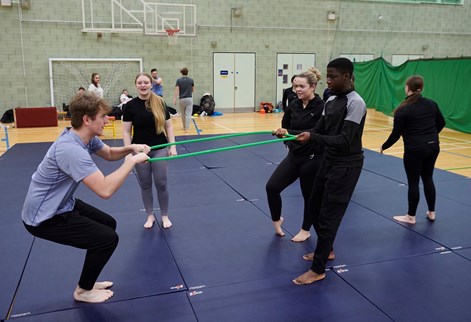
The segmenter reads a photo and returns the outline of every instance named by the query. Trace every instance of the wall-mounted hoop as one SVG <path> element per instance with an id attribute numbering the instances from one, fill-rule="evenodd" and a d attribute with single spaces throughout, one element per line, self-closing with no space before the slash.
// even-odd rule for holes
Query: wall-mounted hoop
<path id="1" fill-rule="evenodd" d="M 177 44 L 178 37 L 180 30 L 181 29 L 168 29 L 164 30 L 166 31 L 168 38 L 168 43 L 171 47 L 172 46 Z"/>

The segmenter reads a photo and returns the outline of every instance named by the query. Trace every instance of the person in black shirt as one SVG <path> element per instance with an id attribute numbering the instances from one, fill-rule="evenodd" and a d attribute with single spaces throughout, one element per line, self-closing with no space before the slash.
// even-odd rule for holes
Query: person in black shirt
<path id="1" fill-rule="evenodd" d="M 321 117 L 313 130 L 297 135 L 299 142 L 313 141 L 324 146 L 324 159 L 316 176 L 312 193 L 309 202 L 313 225 L 318 238 L 315 252 L 304 256 L 304 260 L 312 258 L 312 263 L 309 270 L 292 281 L 297 285 L 310 284 L 325 278 L 325 268 L 327 260 L 333 257 L 332 249 L 339 226 L 345 213 L 358 180 L 363 166 L 362 136 L 366 115 L 366 106 L 363 100 L 352 88 L 353 63 L 345 58 L 338 58 L 328 63 L 326 81 L 329 88 L 332 92 L 326 103 Z"/>
<path id="2" fill-rule="evenodd" d="M 285 158 L 278 166 L 266 184 L 267 197 L 272 219 L 276 234 L 280 236 L 285 235 L 281 227 L 283 220 L 281 216 L 282 200 L 280 195 L 283 190 L 294 182 L 299 178 L 300 180 L 301 191 L 304 199 L 304 217 L 302 227 L 299 233 L 291 239 L 295 242 L 302 242 L 310 237 L 311 218 L 308 208 L 308 202 L 312 189 L 314 179 L 322 159 L 322 147 L 314 142 L 304 144 L 294 141 L 288 141 L 286 145 L 289 152 Z M 294 81 L 294 87 L 299 98 L 291 102 L 284 114 L 282 120 L 282 128 L 277 129 L 274 134 L 281 137 L 288 133 L 294 135 L 313 128 L 320 117 L 324 106 L 324 102 L 315 92 L 317 84 L 321 77 L 320 73 L 317 69 L 313 68 L 298 75 Z"/>
<path id="3" fill-rule="evenodd" d="M 412 224 L 416 223 L 416 212 L 420 197 L 419 188 L 419 182 L 421 177 L 424 188 L 424 192 L 428 207 L 426 215 L 429 220 L 434 221 L 436 216 L 435 211 L 436 192 L 433 177 L 433 172 L 440 149 L 439 144 L 439 132 L 445 127 L 445 120 L 437 104 L 432 100 L 422 97 L 421 93 L 423 89 L 424 83 L 423 78 L 419 76 L 412 76 L 406 81 L 405 90 L 407 96 L 404 102 L 400 104 L 394 113 L 394 124 L 393 129 L 388 139 L 383 144 L 380 149 L 381 153 L 398 141 L 402 135 L 404 143 L 404 153 L 403 160 L 408 182 L 408 210 L 407 214 L 400 216 L 394 216 L 393 218 L 398 221 Z"/>
<path id="4" fill-rule="evenodd" d="M 297 76 L 298 75 L 293 75 L 291 79 L 291 82 L 292 86 L 283 90 L 282 103 L 283 111 L 286 111 L 286 109 L 292 101 L 298 99 L 294 86 L 294 81 Z"/>
<path id="5" fill-rule="evenodd" d="M 135 80 L 138 96 L 130 101 L 125 106 L 123 116 L 123 140 L 125 145 L 129 145 L 132 143 L 144 143 L 150 146 L 164 144 L 170 142 L 175 142 L 174 134 L 169 112 L 167 111 L 165 102 L 162 98 L 151 91 L 152 85 L 152 77 L 145 73 L 139 73 Z M 152 228 L 155 221 L 155 217 L 153 211 L 153 202 L 152 179 L 155 185 L 162 218 L 162 224 L 164 228 L 170 228 L 172 224 L 168 217 L 169 197 L 167 186 L 167 161 L 159 161 L 157 162 L 149 162 L 135 166 L 137 176 L 141 189 L 141 193 L 144 205 L 147 215 L 147 220 L 143 226 L 148 229 Z M 177 155 L 175 144 L 168 148 L 164 148 L 153 150 L 148 154 L 150 158 L 156 158 Z M 131 130 L 133 130 L 133 134 L 131 138 Z"/>

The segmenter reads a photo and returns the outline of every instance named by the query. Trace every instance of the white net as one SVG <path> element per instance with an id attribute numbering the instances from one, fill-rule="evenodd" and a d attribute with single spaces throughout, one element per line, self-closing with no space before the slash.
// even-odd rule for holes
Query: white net
<path id="1" fill-rule="evenodd" d="M 132 96 L 136 96 L 134 82 L 135 77 L 141 70 L 141 59 L 131 60 L 102 60 L 98 59 L 88 60 L 67 60 L 55 59 L 51 60 L 52 82 L 53 91 L 51 101 L 58 109 L 62 109 L 63 104 L 68 105 L 71 99 L 81 86 L 87 90 L 91 82 L 91 77 L 92 73 L 99 73 L 101 80 L 100 84 L 104 91 L 104 98 L 112 105 L 118 105 L 120 96 L 124 88 L 127 89 Z"/>
<path id="2" fill-rule="evenodd" d="M 166 30 L 169 43 L 168 41 L 169 46 L 173 46 L 177 44 L 178 40 L 178 36 L 180 31 L 179 29 L 168 29 Z"/>

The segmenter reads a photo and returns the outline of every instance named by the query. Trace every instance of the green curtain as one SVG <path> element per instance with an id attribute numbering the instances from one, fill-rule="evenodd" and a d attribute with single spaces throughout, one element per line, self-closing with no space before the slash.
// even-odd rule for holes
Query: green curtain
<path id="1" fill-rule="evenodd" d="M 471 134 L 471 58 L 467 58 L 445 59 L 427 59 L 408 61 L 399 66 L 392 66 L 382 58 L 366 62 L 354 63 L 355 86 L 356 90 L 365 100 L 367 107 L 375 109 L 391 116 L 393 111 L 404 99 L 405 95 L 404 88 L 406 80 L 413 75 L 421 75 L 424 79 L 424 87 L 423 96 L 434 100 L 439 106 L 446 120 L 446 127 Z"/>

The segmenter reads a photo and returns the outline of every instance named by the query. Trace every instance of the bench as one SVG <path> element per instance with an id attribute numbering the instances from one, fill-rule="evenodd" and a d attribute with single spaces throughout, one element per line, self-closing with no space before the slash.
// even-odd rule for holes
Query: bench
<path id="1" fill-rule="evenodd" d="M 56 107 L 30 107 L 26 108 L 15 108 L 14 111 L 15 126 L 18 128 L 35 127 L 43 127 L 58 126 L 58 116 Z"/>

